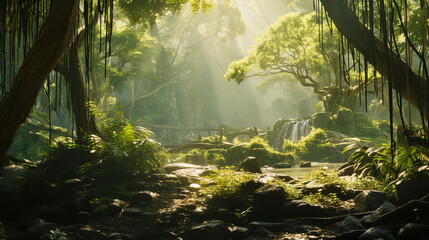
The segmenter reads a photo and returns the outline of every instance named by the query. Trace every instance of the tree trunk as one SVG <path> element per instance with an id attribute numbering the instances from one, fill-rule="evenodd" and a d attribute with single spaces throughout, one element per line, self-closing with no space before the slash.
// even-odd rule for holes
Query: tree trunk
<path id="1" fill-rule="evenodd" d="M 374 66 L 376 70 L 387 77 L 389 69 L 391 73 L 393 88 L 401 93 L 402 97 L 412 104 L 413 106 L 422 111 L 424 118 L 428 120 L 429 94 L 429 85 L 427 81 L 413 72 L 401 58 L 394 53 L 391 49 L 385 47 L 383 43 L 378 39 L 362 24 L 354 13 L 347 5 L 345 0 L 320 0 L 325 9 L 341 34 L 346 37 L 349 42 Z M 407 75 L 409 80 L 410 91 L 407 91 Z M 388 62 L 385 61 L 387 55 Z"/>
<path id="2" fill-rule="evenodd" d="M 82 66 L 81 61 L 79 57 L 79 52 L 78 41 L 74 42 L 69 49 L 70 53 L 69 74 L 64 74 L 67 83 L 69 84 L 71 96 L 73 112 L 75 117 L 77 140 L 81 142 L 86 142 L 88 134 L 99 134 L 96 126 L 94 117 L 88 110 L 88 106 L 86 105 L 88 102 L 88 98 L 85 89 L 84 78 Z"/>
<path id="3" fill-rule="evenodd" d="M 78 14 L 79 0 L 52 0 L 50 13 L 45 23 L 21 65 L 10 89 L 0 103 L 0 158 L 5 155 L 12 142 L 14 136 L 18 128 L 26 119 L 33 107 L 42 85 L 49 74 L 52 71 L 67 48 L 71 41 L 76 20 Z"/>

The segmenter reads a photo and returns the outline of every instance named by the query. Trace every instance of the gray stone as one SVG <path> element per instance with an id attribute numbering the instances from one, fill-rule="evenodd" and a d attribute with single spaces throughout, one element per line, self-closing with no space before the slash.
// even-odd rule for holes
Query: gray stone
<path id="1" fill-rule="evenodd" d="M 398 201 L 402 203 L 408 202 L 409 201 L 413 199 L 418 199 L 428 194 L 429 194 L 429 176 L 423 176 L 413 179 L 400 181 L 395 185 L 396 189 L 396 196 Z"/>
<path id="2" fill-rule="evenodd" d="M 248 157 L 242 161 L 238 169 L 241 170 L 248 172 L 255 173 L 262 173 L 262 172 L 257 161 L 255 157 L 251 156 Z"/>
<path id="3" fill-rule="evenodd" d="M 153 198 L 151 192 L 146 191 L 142 191 L 140 192 L 135 194 L 131 197 L 130 204 L 132 206 L 137 206 L 139 203 L 144 202 L 148 203 L 153 201 Z"/>
<path id="4" fill-rule="evenodd" d="M 194 227 L 186 234 L 189 240 L 224 240 L 226 237 L 226 227 L 224 222 L 220 220 L 209 220 L 211 221 L 206 221 L 203 223 Z"/>
<path id="5" fill-rule="evenodd" d="M 131 208 L 125 208 L 122 213 L 122 216 L 137 217 L 142 215 L 144 211 L 142 209 L 134 207 L 129 207 Z"/>
<path id="6" fill-rule="evenodd" d="M 428 239 L 429 233 L 429 226 L 424 224 L 413 223 L 409 223 L 402 227 L 399 231 L 397 237 L 398 240 L 417 239 Z"/>
<path id="7" fill-rule="evenodd" d="M 71 178 L 73 179 L 68 179 L 64 181 L 64 184 L 68 187 L 74 187 L 81 186 L 82 184 L 82 180 L 81 180 L 77 178 Z"/>
<path id="8" fill-rule="evenodd" d="M 338 227 L 338 232 L 342 233 L 345 232 L 357 230 L 362 230 L 366 229 L 359 221 L 356 217 L 352 216 L 348 216 L 342 221 Z"/>
<path id="9" fill-rule="evenodd" d="M 367 225 L 368 225 L 383 215 L 396 209 L 397 207 L 389 202 L 385 202 L 383 205 L 378 208 L 373 212 L 372 213 L 365 216 L 361 219 L 362 224 Z"/>
<path id="10" fill-rule="evenodd" d="M 199 206 L 201 207 L 198 207 L 191 212 L 191 216 L 190 216 L 192 220 L 199 222 L 201 222 L 207 219 L 207 208 L 203 207 Z"/>
<path id="11" fill-rule="evenodd" d="M 248 225 L 249 229 L 255 229 L 259 227 L 261 227 L 267 229 L 271 231 L 278 231 L 283 230 L 285 226 L 283 223 L 271 222 L 263 222 L 253 221 L 255 222 L 250 222 Z"/>
<path id="12" fill-rule="evenodd" d="M 258 227 L 252 230 L 252 234 L 260 237 L 267 238 L 272 238 L 276 236 L 276 235 L 267 229 L 262 227 Z"/>
<path id="13" fill-rule="evenodd" d="M 122 207 L 120 203 L 118 202 L 113 201 L 113 202 L 106 204 L 102 204 L 95 208 L 92 212 L 95 216 L 111 216 L 119 214 L 122 210 Z M 119 199 L 118 201 L 120 201 Z"/>
<path id="14" fill-rule="evenodd" d="M 354 166 L 350 165 L 343 167 L 338 169 L 337 171 L 339 176 L 349 176 L 353 175 L 354 171 Z"/>
<path id="15" fill-rule="evenodd" d="M 231 239 L 243 239 L 249 236 L 251 233 L 249 229 L 245 227 L 235 226 L 231 226 L 229 227 L 228 228 L 228 237 L 229 235 Z"/>
<path id="16" fill-rule="evenodd" d="M 312 166 L 311 163 L 312 162 L 304 162 L 300 164 L 300 168 L 308 168 Z"/>
<path id="17" fill-rule="evenodd" d="M 353 112 L 350 109 L 342 108 L 337 112 L 336 124 L 339 126 L 346 127 L 352 125 L 354 122 L 354 116 Z"/>
<path id="18" fill-rule="evenodd" d="M 358 194 L 354 199 L 355 205 L 355 209 L 358 211 L 371 211 L 375 210 L 381 206 L 388 198 L 388 196 L 385 192 L 372 190 L 366 190 Z"/>
<path id="19" fill-rule="evenodd" d="M 288 163 L 277 163 L 275 164 L 271 167 L 279 169 L 286 168 L 292 168 L 292 164 Z"/>
<path id="20" fill-rule="evenodd" d="M 256 181 L 252 179 L 246 182 L 245 182 L 240 186 L 243 191 L 250 193 L 252 193 L 264 185 L 262 182 Z"/>
<path id="21" fill-rule="evenodd" d="M 270 210 L 279 209 L 283 205 L 286 200 L 286 194 L 284 190 L 280 185 L 274 184 L 266 184 L 255 191 L 254 196 L 255 207 L 262 210 Z"/>
<path id="22" fill-rule="evenodd" d="M 194 169 L 213 170 L 217 170 L 219 169 L 215 166 L 203 166 L 194 164 L 184 163 L 173 163 L 169 164 L 165 164 L 164 166 L 164 170 L 168 173 L 172 173 L 178 170 L 183 169 Z"/>
<path id="23" fill-rule="evenodd" d="M 92 217 L 90 213 L 85 211 L 81 211 L 76 214 L 76 221 L 79 223 L 84 223 L 89 221 Z"/>
<path id="24" fill-rule="evenodd" d="M 285 203 L 282 208 L 282 212 L 284 217 L 290 217 L 288 218 L 297 217 L 318 217 L 329 216 L 331 210 L 322 206 L 318 205 L 311 204 L 305 201 L 301 200 L 293 200 Z"/>
<path id="25" fill-rule="evenodd" d="M 371 227 L 371 228 L 365 231 L 359 238 L 359 240 L 376 240 L 380 239 L 387 240 L 395 240 L 395 238 L 390 231 L 384 228 L 378 227 Z"/>

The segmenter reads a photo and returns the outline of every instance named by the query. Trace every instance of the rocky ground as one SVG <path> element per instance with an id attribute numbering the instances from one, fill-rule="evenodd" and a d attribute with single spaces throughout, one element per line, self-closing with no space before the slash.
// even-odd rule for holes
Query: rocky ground
<path id="1" fill-rule="evenodd" d="M 123 183 L 118 191 L 125 191 L 130 194 L 126 201 L 112 198 L 106 198 L 89 201 L 87 196 L 96 189 L 109 189 L 112 183 L 98 182 L 93 179 L 66 179 L 63 194 L 70 194 L 70 202 L 28 207 L 22 206 L 1 206 L 0 239 L 18 240 L 23 239 L 102 239 L 192 240 L 243 239 L 249 240 L 264 239 L 429 239 L 429 207 L 428 196 L 401 204 L 391 204 L 386 193 L 378 191 L 352 191 L 344 195 L 346 205 L 339 207 L 331 207 L 311 204 L 301 200 L 288 200 L 284 189 L 270 180 L 276 178 L 294 180 L 286 176 L 258 174 L 258 181 L 252 180 L 245 184 L 253 197 L 254 206 L 246 210 L 236 210 L 216 207 L 208 205 L 200 192 L 200 180 L 216 169 L 212 167 L 178 163 L 164 166 L 164 172 L 143 176 L 132 181 Z M 20 172 L 24 169 L 17 167 L 11 167 L 0 180 L 1 194 L 7 194 Z M 329 185 L 308 187 L 306 191 L 336 191 L 334 187 Z"/>

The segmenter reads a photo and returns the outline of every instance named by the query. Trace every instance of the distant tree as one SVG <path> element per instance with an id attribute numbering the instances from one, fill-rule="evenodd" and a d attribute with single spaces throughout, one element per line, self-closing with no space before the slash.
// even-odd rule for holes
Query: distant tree
<path id="1" fill-rule="evenodd" d="M 325 110 L 331 112 L 335 112 L 340 105 L 345 106 L 350 106 L 354 104 L 353 95 L 349 98 L 340 98 L 342 89 L 340 89 L 341 74 L 338 55 L 338 34 L 329 35 L 329 29 L 325 30 L 328 37 L 323 43 L 319 40 L 318 26 L 315 14 L 291 13 L 280 17 L 276 23 L 272 24 L 268 30 L 261 36 L 257 40 L 258 43 L 252 47 L 248 57 L 231 63 L 225 77 L 229 80 L 233 80 L 239 83 L 250 77 L 259 76 L 267 77 L 274 75 L 279 75 L 275 78 L 271 77 L 265 80 L 274 83 L 280 81 L 298 81 L 302 86 L 311 87 L 324 103 Z"/>

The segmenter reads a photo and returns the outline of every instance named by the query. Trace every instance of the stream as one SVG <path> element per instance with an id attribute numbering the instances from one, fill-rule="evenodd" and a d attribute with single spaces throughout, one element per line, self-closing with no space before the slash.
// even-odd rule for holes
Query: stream
<path id="1" fill-rule="evenodd" d="M 284 168 L 280 169 L 272 168 L 262 168 L 262 172 L 265 173 L 275 173 L 284 174 L 290 176 L 294 178 L 298 177 L 302 177 L 305 174 L 309 174 L 311 171 L 319 169 L 321 167 L 327 167 L 328 171 L 339 167 L 345 163 L 324 163 L 312 162 L 312 167 L 304 168 L 300 168 L 299 165 L 295 165 L 294 167 L 290 168 Z"/>

